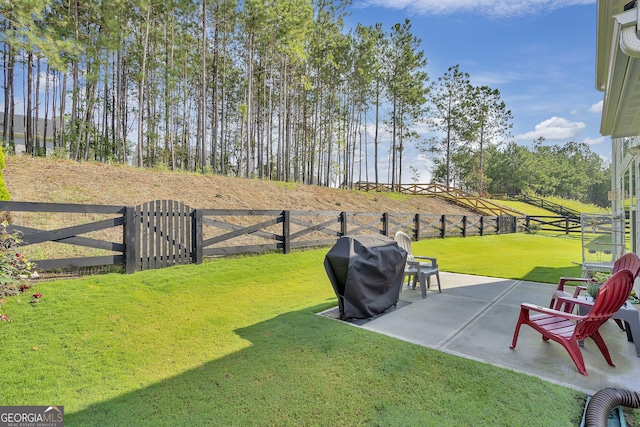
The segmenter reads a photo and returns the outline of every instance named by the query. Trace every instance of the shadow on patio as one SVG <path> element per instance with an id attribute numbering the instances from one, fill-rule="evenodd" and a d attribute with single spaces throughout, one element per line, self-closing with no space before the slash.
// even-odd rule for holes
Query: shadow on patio
<path id="1" fill-rule="evenodd" d="M 404 287 L 399 299 L 411 303 L 398 309 L 378 317 L 360 327 L 441 351 L 525 373 L 590 394 L 606 387 L 619 388 L 636 391 L 640 372 L 640 361 L 633 343 L 627 341 L 626 334 L 611 320 L 600 329 L 616 366 L 608 366 L 592 339 L 587 339 L 582 350 L 589 376 L 585 377 L 579 373 L 565 349 L 557 343 L 542 341 L 540 334 L 525 325 L 521 329 L 516 350 L 509 349 L 518 315 L 520 303 L 525 301 L 547 307 L 556 285 L 518 280 L 512 280 L 448 273 L 441 273 L 443 293 L 439 294 L 430 289 L 427 299 L 421 299 L 419 291 Z"/>

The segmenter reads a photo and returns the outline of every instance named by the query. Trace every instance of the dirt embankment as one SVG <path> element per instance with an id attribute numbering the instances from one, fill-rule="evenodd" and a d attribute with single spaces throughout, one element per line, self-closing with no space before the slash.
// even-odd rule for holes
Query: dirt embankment
<path id="1" fill-rule="evenodd" d="M 7 155 L 4 176 L 6 185 L 13 201 L 122 205 L 135 205 L 154 200 L 175 200 L 196 208 L 223 209 L 258 209 L 412 213 L 431 214 L 471 214 L 468 210 L 439 199 L 425 196 L 409 196 L 380 193 L 369 193 L 290 183 L 284 183 L 181 172 L 162 171 L 118 165 Z"/>

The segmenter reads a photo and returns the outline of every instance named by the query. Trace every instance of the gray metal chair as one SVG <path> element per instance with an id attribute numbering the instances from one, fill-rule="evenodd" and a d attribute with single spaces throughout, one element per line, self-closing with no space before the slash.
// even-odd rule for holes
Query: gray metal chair
<path id="1" fill-rule="evenodd" d="M 417 256 L 412 254 L 411 241 L 410 237 L 402 231 L 397 231 L 394 238 L 398 245 L 408 253 L 403 280 L 409 278 L 408 286 L 413 285 L 414 290 L 418 281 L 420 283 L 422 298 L 427 298 L 427 291 L 430 287 L 430 280 L 431 276 L 436 276 L 439 294 L 441 291 L 441 286 L 437 261 L 435 257 Z"/>

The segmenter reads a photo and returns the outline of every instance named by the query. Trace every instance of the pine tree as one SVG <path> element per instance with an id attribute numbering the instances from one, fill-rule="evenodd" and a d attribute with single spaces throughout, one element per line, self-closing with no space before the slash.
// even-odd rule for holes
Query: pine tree
<path id="1" fill-rule="evenodd" d="M 473 130 L 467 112 L 468 108 L 472 101 L 473 87 L 470 83 L 470 77 L 468 73 L 463 73 L 459 68 L 459 64 L 449 68 L 445 74 L 432 83 L 430 95 L 431 105 L 431 114 L 426 123 L 432 131 L 439 132 L 441 136 L 433 137 L 421 146 L 423 152 L 444 156 L 445 167 L 445 182 L 447 186 L 451 185 L 452 176 L 452 157 L 462 143 L 469 140 Z"/>

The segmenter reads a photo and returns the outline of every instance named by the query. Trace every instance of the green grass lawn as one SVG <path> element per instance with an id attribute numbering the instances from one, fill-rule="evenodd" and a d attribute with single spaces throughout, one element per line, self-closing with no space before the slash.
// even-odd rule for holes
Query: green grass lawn
<path id="1" fill-rule="evenodd" d="M 28 296 L 10 298 L 0 310 L 14 321 L 0 322 L 2 371 L 0 405 L 64 405 L 66 426 L 209 426 L 213 425 L 388 426 L 576 426 L 580 421 L 585 400 L 584 394 L 522 374 L 432 350 L 347 325 L 315 314 L 338 303 L 322 265 L 327 249 L 278 254 L 219 259 L 200 265 L 182 266 L 127 275 L 117 274 L 38 283 L 31 291 L 42 293 L 39 303 L 31 304 Z M 561 275 L 579 274 L 580 239 L 521 234 L 421 241 L 414 244 L 414 253 L 437 254 L 442 270 L 553 282 Z"/>
<path id="2" fill-rule="evenodd" d="M 554 212 L 535 206 L 524 202 L 512 200 L 496 200 L 496 203 L 512 208 L 531 216 L 556 216 L 558 215 Z"/>
<path id="3" fill-rule="evenodd" d="M 421 240 L 412 244 L 415 255 L 437 254 L 439 266 L 444 271 L 533 281 L 549 283 L 557 283 L 559 276 L 580 277 L 582 271 L 580 265 L 582 258 L 580 235 L 548 234 L 533 235 L 522 233 L 515 234 L 494 235 L 479 237 L 437 239 Z"/>
<path id="4" fill-rule="evenodd" d="M 583 203 L 579 201 L 575 200 L 565 199 L 560 197 L 552 196 L 543 198 L 547 201 L 561 205 L 564 207 L 580 212 L 591 213 L 611 213 L 611 208 L 609 207 L 605 208 L 594 204 L 587 203 Z"/>
<path id="5" fill-rule="evenodd" d="M 587 204 L 574 200 L 570 200 L 557 197 L 544 197 L 546 201 L 560 205 L 566 208 L 574 210 L 578 212 L 593 213 L 611 213 L 611 208 L 605 208 L 592 204 Z M 557 216 L 558 214 L 552 211 L 524 202 L 513 200 L 496 200 L 496 202 L 503 205 L 520 211 L 528 215 L 535 216 Z"/>

